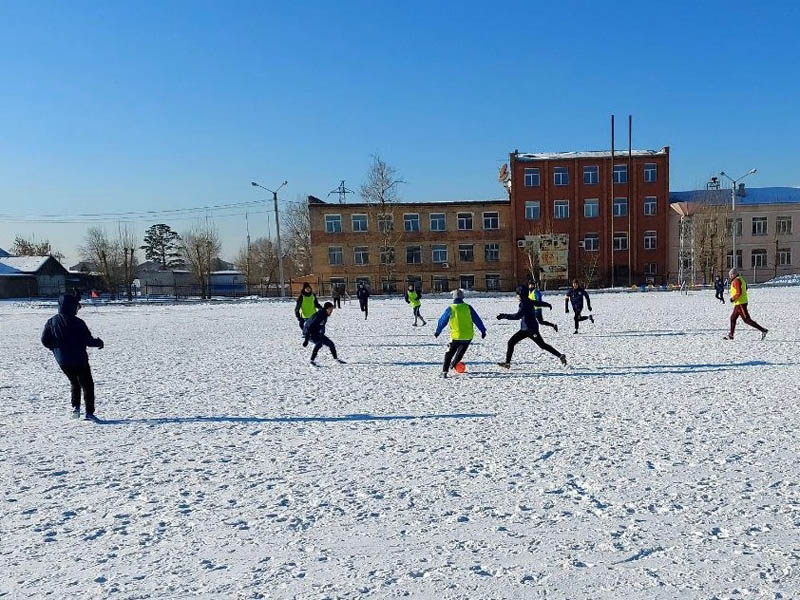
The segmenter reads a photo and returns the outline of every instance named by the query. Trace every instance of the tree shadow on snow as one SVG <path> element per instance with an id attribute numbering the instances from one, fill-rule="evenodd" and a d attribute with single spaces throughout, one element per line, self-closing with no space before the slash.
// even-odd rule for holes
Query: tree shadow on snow
<path id="1" fill-rule="evenodd" d="M 738 363 L 726 363 L 716 364 L 712 363 L 698 364 L 623 366 L 600 366 L 589 369 L 573 368 L 567 371 L 539 372 L 523 372 L 517 371 L 503 372 L 473 371 L 470 376 L 480 378 L 550 377 L 565 377 L 569 378 L 582 377 L 617 377 L 672 374 L 679 375 L 727 371 L 753 367 L 778 366 L 796 366 L 797 363 L 773 363 L 755 360 Z"/>
<path id="2" fill-rule="evenodd" d="M 176 417 L 164 417 L 98 420 L 96 424 L 105 425 L 130 425 L 134 424 L 151 425 L 204 423 L 324 423 L 367 421 L 401 421 L 416 420 L 494 418 L 497 414 L 491 413 L 454 413 L 452 414 L 394 415 L 355 414 L 339 416 L 327 416 L 305 417 L 301 416 L 267 417 L 208 416 Z"/>

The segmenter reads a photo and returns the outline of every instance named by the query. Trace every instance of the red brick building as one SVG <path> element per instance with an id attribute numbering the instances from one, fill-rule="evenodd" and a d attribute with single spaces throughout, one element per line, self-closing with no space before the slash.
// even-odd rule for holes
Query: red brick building
<path id="1" fill-rule="evenodd" d="M 509 180 L 511 201 L 513 236 L 515 243 L 514 272 L 519 280 L 528 279 L 531 271 L 531 241 L 544 234 L 567 234 L 569 248 L 563 253 L 567 263 L 553 284 L 561 284 L 574 277 L 587 281 L 591 285 L 622 285 L 663 282 L 667 274 L 669 194 L 669 146 L 657 151 L 643 150 L 617 153 L 613 160 L 609 151 L 522 154 L 515 150 L 510 156 Z"/>

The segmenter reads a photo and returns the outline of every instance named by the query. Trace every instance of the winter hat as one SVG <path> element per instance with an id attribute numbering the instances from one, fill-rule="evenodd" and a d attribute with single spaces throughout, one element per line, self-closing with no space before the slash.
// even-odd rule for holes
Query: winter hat
<path id="1" fill-rule="evenodd" d="M 457 289 L 452 291 L 451 294 L 453 299 L 463 299 L 464 297 L 464 293 L 463 289 L 459 288 Z"/>
<path id="2" fill-rule="evenodd" d="M 528 294 L 528 288 L 524 285 L 520 285 L 516 288 L 516 292 L 522 299 L 527 298 Z"/>

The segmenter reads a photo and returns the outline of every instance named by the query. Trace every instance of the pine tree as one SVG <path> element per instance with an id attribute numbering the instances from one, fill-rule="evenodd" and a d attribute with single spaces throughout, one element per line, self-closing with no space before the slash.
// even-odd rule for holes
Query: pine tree
<path id="1" fill-rule="evenodd" d="M 146 260 L 157 262 L 161 264 L 163 268 L 178 268 L 184 266 L 184 262 L 182 258 L 180 242 L 181 238 L 179 234 L 175 232 L 167 224 L 157 224 L 148 228 L 145 233 L 144 240 L 144 245 L 140 248 L 145 251 L 145 256 Z"/>

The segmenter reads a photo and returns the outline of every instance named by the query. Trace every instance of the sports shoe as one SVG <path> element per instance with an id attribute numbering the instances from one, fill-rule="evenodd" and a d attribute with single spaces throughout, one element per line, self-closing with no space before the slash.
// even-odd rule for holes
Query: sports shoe
<path id="1" fill-rule="evenodd" d="M 71 418 L 76 419 L 80 418 L 80 408 L 75 406 L 71 412 Z"/>
<path id="2" fill-rule="evenodd" d="M 345 361 L 341 359 L 337 358 L 335 359 L 338 363 L 343 364 L 347 364 L 346 361 Z"/>
<path id="3" fill-rule="evenodd" d="M 500 362 L 496 364 L 501 368 L 510 369 L 510 363 L 506 362 Z"/>
<path id="4" fill-rule="evenodd" d="M 565 366 L 567 365 L 567 360 L 565 355 L 563 354 L 562 353 L 559 357 L 560 360 L 562 365 Z"/>
<path id="5" fill-rule="evenodd" d="M 311 366 L 315 366 L 315 367 L 319 366 L 316 360 L 311 360 L 310 363 Z"/>
<path id="6" fill-rule="evenodd" d="M 557 324 L 553 324 L 554 331 L 557 333 L 558 331 L 558 326 Z"/>
<path id="7" fill-rule="evenodd" d="M 573 334 L 577 334 L 580 332 L 576 329 L 573 333 Z"/>
<path id="8" fill-rule="evenodd" d="M 723 337 L 723 340 L 732 340 L 735 338 L 730 334 Z M 763 333 L 762 335 L 762 340 L 763 338 Z"/>
<path id="9" fill-rule="evenodd" d="M 766 338 L 768 331 L 769 330 L 764 330 L 761 335 L 761 339 L 762 341 Z"/>
<path id="10" fill-rule="evenodd" d="M 86 413 L 84 417 L 84 420 L 91 421 L 97 420 L 96 415 L 95 417 L 94 413 Z"/>
<path id="11" fill-rule="evenodd" d="M 442 371 L 440 375 L 441 378 L 448 378 L 448 373 L 446 371 Z"/>
<path id="12" fill-rule="evenodd" d="M 589 317 L 590 322 L 593 323 L 594 323 L 594 320 L 593 315 L 590 314 Z"/>
<path id="13" fill-rule="evenodd" d="M 415 322 L 414 324 L 413 322 L 413 326 L 416 327 L 419 325 Z"/>

